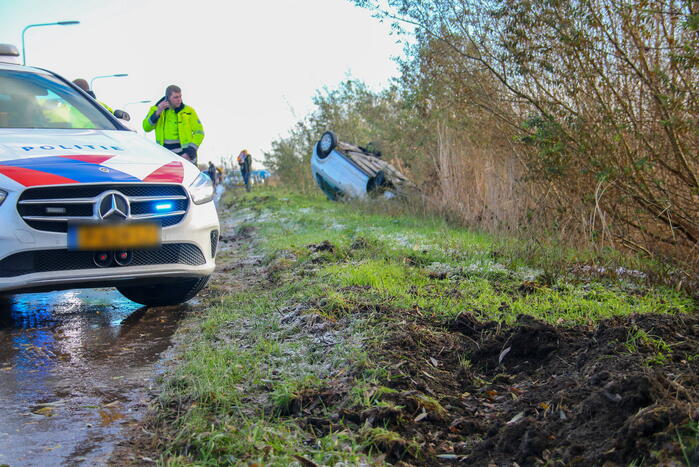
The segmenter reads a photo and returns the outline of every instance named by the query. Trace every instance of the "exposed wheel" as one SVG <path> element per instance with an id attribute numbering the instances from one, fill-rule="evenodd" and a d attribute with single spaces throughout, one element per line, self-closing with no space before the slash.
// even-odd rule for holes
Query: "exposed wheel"
<path id="1" fill-rule="evenodd" d="M 378 171 L 376 175 L 372 178 L 370 180 L 367 186 L 368 193 L 372 196 L 377 196 L 383 193 L 392 188 L 393 188 L 393 184 L 388 180 L 387 180 L 383 171 Z"/>
<path id="2" fill-rule="evenodd" d="M 337 139 L 335 134 L 331 131 L 326 131 L 322 136 L 320 140 L 318 141 L 316 150 L 318 155 L 321 159 L 327 157 L 337 145 Z"/>
<path id="3" fill-rule="evenodd" d="M 369 180 L 367 191 L 372 192 L 378 190 L 383 186 L 387 184 L 385 177 L 384 171 L 379 171 L 374 177 Z"/>
<path id="4" fill-rule="evenodd" d="M 184 279 L 158 284 L 139 286 L 133 286 L 117 287 L 117 290 L 123 295 L 130 300 L 150 307 L 175 305 L 183 303 L 191 299 L 205 286 L 208 281 L 210 276 L 205 276 L 200 278 Z"/>

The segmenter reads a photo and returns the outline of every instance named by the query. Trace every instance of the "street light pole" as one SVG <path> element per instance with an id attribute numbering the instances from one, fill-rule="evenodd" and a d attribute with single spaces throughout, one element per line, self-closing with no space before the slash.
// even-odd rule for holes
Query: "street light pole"
<path id="1" fill-rule="evenodd" d="M 145 104 L 150 103 L 150 100 L 142 100 L 138 101 L 134 101 L 124 104 L 124 108 L 125 108 L 129 105 L 138 104 Z"/>
<path id="2" fill-rule="evenodd" d="M 90 89 L 94 91 L 93 84 L 94 81 L 98 79 L 106 78 L 119 77 L 126 77 L 129 75 L 126 73 L 119 73 L 117 74 L 105 75 L 93 77 L 90 81 Z"/>
<path id="3" fill-rule="evenodd" d="M 21 34 L 22 50 L 23 65 L 26 65 L 25 36 L 25 32 L 29 29 L 33 27 L 51 26 L 55 25 L 64 26 L 75 25 L 80 24 L 80 21 L 59 21 L 57 22 L 46 23 L 32 24 L 28 25 L 23 29 Z"/>

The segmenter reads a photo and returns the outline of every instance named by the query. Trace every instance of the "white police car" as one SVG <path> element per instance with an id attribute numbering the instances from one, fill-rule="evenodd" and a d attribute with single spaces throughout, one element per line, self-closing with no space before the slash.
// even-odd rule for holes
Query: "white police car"
<path id="1" fill-rule="evenodd" d="M 0 294 L 72 288 L 114 286 L 129 299 L 150 306 L 178 304 L 190 299 L 203 288 L 214 268 L 219 231 L 218 217 L 212 199 L 214 194 L 211 180 L 188 161 L 132 132 L 94 100 L 67 80 L 45 70 L 0 62 Z"/>

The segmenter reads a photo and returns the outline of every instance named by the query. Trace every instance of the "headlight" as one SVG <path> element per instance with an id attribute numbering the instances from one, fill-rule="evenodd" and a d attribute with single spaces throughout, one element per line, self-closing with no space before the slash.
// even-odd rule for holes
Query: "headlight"
<path id="1" fill-rule="evenodd" d="M 202 204 L 211 201 L 214 195 L 214 187 L 210 178 L 207 174 L 202 172 L 189 187 L 189 189 L 192 199 L 195 204 Z"/>
<path id="2" fill-rule="evenodd" d="M 7 196 L 7 192 L 0 190 L 0 205 L 2 205 Z"/>

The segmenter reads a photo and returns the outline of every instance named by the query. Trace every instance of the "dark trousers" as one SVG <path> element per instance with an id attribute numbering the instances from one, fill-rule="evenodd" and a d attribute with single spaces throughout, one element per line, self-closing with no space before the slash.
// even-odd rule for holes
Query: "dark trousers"
<path id="1" fill-rule="evenodd" d="M 249 182 L 250 178 L 250 171 L 243 168 L 241 168 L 241 174 L 247 191 L 250 191 L 250 186 Z"/>

